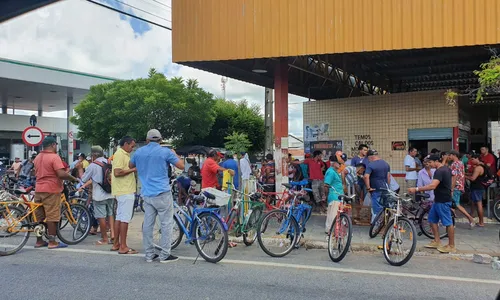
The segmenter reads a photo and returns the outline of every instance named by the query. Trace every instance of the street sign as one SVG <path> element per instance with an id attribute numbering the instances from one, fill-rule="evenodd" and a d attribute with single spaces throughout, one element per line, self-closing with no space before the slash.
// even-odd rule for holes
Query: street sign
<path id="1" fill-rule="evenodd" d="M 73 131 L 70 131 L 68 135 L 69 138 L 72 139 L 74 138 Z"/>
<path id="2" fill-rule="evenodd" d="M 28 146 L 33 147 L 37 146 L 41 144 L 44 138 L 44 134 L 42 130 L 41 129 L 37 127 L 31 126 L 32 127 L 28 127 L 23 131 L 22 136 L 23 142 Z"/>

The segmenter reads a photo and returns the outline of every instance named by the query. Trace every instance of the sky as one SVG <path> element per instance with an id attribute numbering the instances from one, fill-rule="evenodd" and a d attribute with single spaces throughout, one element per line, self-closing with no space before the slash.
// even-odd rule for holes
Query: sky
<path id="1" fill-rule="evenodd" d="M 178 76 L 197 79 L 201 87 L 218 97 L 222 97 L 221 76 L 192 68 L 172 63 L 171 31 L 112 11 L 84 0 L 65 0 L 0 24 L 0 57 L 83 72 L 123 79 L 132 79 L 146 76 L 149 69 L 153 67 L 162 72 L 168 77 Z M 95 0 L 171 28 L 171 0 Z M 230 78 L 226 84 L 226 98 L 237 102 L 245 99 L 250 103 L 259 104 L 263 113 L 264 107 L 264 88 Z M 302 136 L 302 102 L 308 100 L 291 94 L 289 100 L 289 133 L 298 136 Z M 65 117 L 65 112 L 57 112 L 46 115 L 61 117 Z"/>

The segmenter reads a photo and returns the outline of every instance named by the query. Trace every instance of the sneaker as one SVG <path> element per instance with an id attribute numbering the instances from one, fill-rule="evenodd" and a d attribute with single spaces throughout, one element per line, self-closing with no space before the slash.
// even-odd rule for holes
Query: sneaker
<path id="1" fill-rule="evenodd" d="M 151 257 L 153 258 L 150 258 L 146 259 L 146 262 L 150 263 L 159 258 L 159 255 L 157 254 L 155 254 Z"/>
<path id="2" fill-rule="evenodd" d="M 469 229 L 472 230 L 475 226 L 474 222 L 470 222 L 469 225 Z"/>
<path id="3" fill-rule="evenodd" d="M 436 241 L 433 240 L 432 242 L 427 245 L 423 246 L 426 248 L 433 249 L 437 249 L 442 246 L 441 245 L 441 244 L 436 242 Z"/>
<path id="4" fill-rule="evenodd" d="M 161 263 L 167 263 L 177 261 L 179 258 L 173 255 L 170 255 L 169 257 L 165 259 L 161 259 L 160 262 Z"/>
<path id="5" fill-rule="evenodd" d="M 457 247 L 452 247 L 449 245 L 445 245 L 447 246 L 444 246 L 437 248 L 438 251 L 442 253 L 455 253 L 457 251 L 456 248 Z"/>

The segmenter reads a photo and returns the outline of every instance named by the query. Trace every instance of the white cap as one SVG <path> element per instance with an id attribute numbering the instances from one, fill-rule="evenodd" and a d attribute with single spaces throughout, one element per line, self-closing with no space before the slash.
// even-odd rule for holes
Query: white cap
<path id="1" fill-rule="evenodd" d="M 158 141 L 162 139 L 161 133 L 156 129 L 152 129 L 147 132 L 147 140 L 156 141 Z"/>

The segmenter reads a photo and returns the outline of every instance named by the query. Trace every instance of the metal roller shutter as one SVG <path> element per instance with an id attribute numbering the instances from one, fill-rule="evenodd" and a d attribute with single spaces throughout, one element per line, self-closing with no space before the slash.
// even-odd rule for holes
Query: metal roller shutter
<path id="1" fill-rule="evenodd" d="M 452 139 L 453 135 L 453 129 L 451 128 L 427 128 L 425 129 L 409 129 L 408 132 L 408 139 L 409 141 L 414 140 L 443 140 Z"/>

